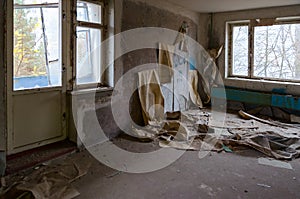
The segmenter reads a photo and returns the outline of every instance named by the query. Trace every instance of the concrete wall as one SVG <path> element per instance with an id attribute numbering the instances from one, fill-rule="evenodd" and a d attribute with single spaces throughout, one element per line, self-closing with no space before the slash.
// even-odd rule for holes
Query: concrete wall
<path id="1" fill-rule="evenodd" d="M 111 106 L 111 101 L 112 89 L 104 89 L 101 91 L 96 93 L 90 92 L 85 92 L 77 91 L 79 92 L 74 92 L 69 96 L 69 100 L 73 99 L 76 103 L 76 107 L 79 108 L 80 115 L 74 112 L 74 117 L 76 114 L 79 119 L 76 127 L 80 129 L 81 136 L 77 136 L 77 129 L 75 129 L 75 125 L 72 114 L 70 119 L 69 135 L 69 139 L 74 142 L 75 142 L 81 147 L 83 142 L 85 145 L 85 147 L 101 142 L 105 142 L 107 140 L 117 136 L 121 131 L 116 124 L 113 117 Z M 104 138 L 100 132 L 98 132 L 102 130 L 105 135 Z M 92 104 L 95 103 L 95 106 Z M 101 127 L 101 130 L 98 128 Z M 84 139 L 84 141 L 80 139 Z"/>
<path id="2" fill-rule="evenodd" d="M 210 40 L 212 19 L 212 14 L 201 13 L 199 16 L 198 34 L 198 39 L 197 41 L 202 45 L 204 49 L 208 49 L 214 47 L 209 43 L 211 43 Z"/>
<path id="3" fill-rule="evenodd" d="M 217 13 L 213 15 L 213 46 L 218 46 L 225 43 L 225 25 L 227 21 L 242 20 L 248 19 L 265 18 L 283 17 L 290 16 L 300 16 L 300 5 L 293 5 L 295 6 L 277 7 L 264 9 L 248 10 L 244 11 L 232 12 Z M 243 89 L 247 89 L 261 91 L 267 91 L 271 92 L 275 89 L 285 89 L 286 94 L 292 94 L 300 96 L 300 84 L 290 83 L 282 83 L 266 81 L 254 80 L 243 80 L 225 79 L 225 85 L 234 87 L 238 87 Z M 218 61 L 218 65 L 221 73 L 225 78 L 225 52 L 224 50 Z"/>
<path id="4" fill-rule="evenodd" d="M 167 1 L 155 0 L 123 0 L 125 1 L 129 1 L 138 3 L 142 3 L 140 5 L 145 4 L 143 5 L 147 4 L 149 6 L 157 8 L 166 12 L 166 16 L 169 13 L 171 13 L 182 16 L 183 17 L 189 18 L 191 20 L 195 23 L 198 23 L 199 19 L 199 13 L 190 10 L 178 5 L 171 3 Z M 160 17 L 156 17 L 158 18 Z M 155 19 L 157 20 L 159 19 Z"/>
<path id="5" fill-rule="evenodd" d="M 160 27 L 178 31 L 184 20 L 189 24 L 188 35 L 195 40 L 197 40 L 198 35 L 199 13 L 194 12 L 164 1 L 154 1 L 132 0 L 117 0 L 116 3 L 115 8 L 118 13 L 115 19 L 121 21 L 115 21 L 117 30 L 116 32 L 120 32 L 143 27 Z M 121 76 L 137 66 L 150 63 L 157 63 L 157 49 L 141 49 L 123 55 L 115 64 L 115 72 L 118 76 L 115 75 L 115 82 L 117 82 Z M 141 106 L 139 100 L 138 93 L 134 92 L 130 101 L 130 110 L 129 110 L 132 119 L 136 124 L 143 125 Z M 137 83 L 137 77 L 134 77 L 130 82 Z M 154 44 L 153 46 L 157 45 L 158 39 Z"/>
<path id="6" fill-rule="evenodd" d="M 152 5 L 145 2 L 134 0 L 130 1 L 130 0 L 123 1 L 122 23 L 121 30 L 124 31 L 131 29 L 143 27 L 161 27 L 171 29 L 177 31 L 180 27 L 183 21 L 187 21 L 189 25 L 188 35 L 194 39 L 197 39 L 197 28 L 199 17 L 200 16 L 190 10 L 190 12 L 195 14 L 197 17 L 196 19 L 192 19 L 184 14 L 185 13 L 180 11 L 176 12 L 172 12 L 168 10 L 175 6 L 171 4 L 166 10 L 162 7 L 157 7 Z"/>
<path id="7" fill-rule="evenodd" d="M 195 39 L 206 49 L 210 48 L 209 44 L 210 38 L 210 32 L 211 18 L 212 14 L 206 13 L 199 13 L 168 2 L 169 1 L 153 0 L 149 1 L 145 0 L 130 0 L 132 2 L 143 4 L 143 3 L 147 5 L 158 9 L 163 11 L 166 15 L 171 14 L 171 13 L 176 15 L 176 16 L 173 20 L 176 22 L 178 18 L 188 18 L 189 20 L 197 25 L 197 34 Z M 117 7 L 118 3 L 120 6 L 125 0 L 115 0 Z M 160 16 L 156 18 L 155 16 L 151 16 L 152 20 L 160 20 Z M 115 15 L 122 15 L 122 11 L 118 10 L 120 11 Z M 166 27 L 170 25 L 166 24 Z"/>
<path id="8" fill-rule="evenodd" d="M 5 101 L 5 75 L 4 50 L 4 22 L 4 18 L 5 8 L 4 10 L 5 4 L 5 0 L 0 0 L 0 176 L 4 174 L 5 168 L 5 160 L 6 140 L 6 125 L 5 108 L 6 110 Z"/>

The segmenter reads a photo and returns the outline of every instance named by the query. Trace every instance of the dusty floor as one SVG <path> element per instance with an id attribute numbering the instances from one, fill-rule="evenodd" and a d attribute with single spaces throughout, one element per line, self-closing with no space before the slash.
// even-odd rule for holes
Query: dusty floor
<path id="1" fill-rule="evenodd" d="M 63 141 L 59 142 L 40 147 L 26 151 L 16 154 L 7 157 L 7 160 L 6 175 L 15 173 L 18 171 L 28 168 L 33 167 L 49 160 L 54 159 L 63 155 L 66 154 L 76 151 L 77 149 L 75 144 L 69 141 Z"/>
<path id="2" fill-rule="evenodd" d="M 156 172 L 141 174 L 136 174 L 122 173 L 109 168 L 103 165 L 92 158 L 92 166 L 88 174 L 72 184 L 80 193 L 79 198 L 102 198 L 106 199 L 117 198 L 127 199 L 142 198 L 150 199 L 157 198 L 300 198 L 300 194 L 299 190 L 300 184 L 300 158 L 289 162 L 292 166 L 294 170 L 273 167 L 258 164 L 258 157 L 264 156 L 252 150 L 230 153 L 213 153 L 202 159 L 198 159 L 198 152 L 188 151 L 178 160 L 169 166 Z"/>
<path id="3" fill-rule="evenodd" d="M 236 149 L 232 153 L 220 152 L 222 153 L 210 152 L 204 158 L 200 159 L 198 155 L 200 151 L 186 151 L 179 159 L 163 169 L 153 172 L 141 174 L 136 174 L 121 172 L 108 167 L 97 160 L 86 151 L 76 152 L 31 169 L 25 170 L 11 176 L 7 176 L 7 185 L 20 181 L 24 183 L 24 179 L 36 178 L 40 178 L 40 182 L 47 187 L 52 181 L 51 177 L 61 173 L 60 180 L 69 174 L 71 178 L 63 179 L 64 183 L 60 184 L 56 184 L 56 188 L 67 187 L 76 189 L 80 195 L 75 198 L 81 199 L 120 199 L 149 199 L 164 198 L 168 199 L 187 198 L 220 198 L 224 199 L 241 198 L 300 198 L 300 158 L 287 162 L 293 169 L 281 168 L 259 164 L 258 158 L 267 157 L 259 152 L 249 149 Z M 148 153 L 160 149 L 157 142 L 142 142 L 137 139 L 124 134 L 112 140 L 113 144 L 127 151 L 135 153 Z M 46 178 L 42 176 L 34 177 L 33 173 L 39 171 L 42 173 L 50 173 L 55 174 Z M 63 167 L 62 165 L 70 163 L 76 167 Z M 89 169 L 78 170 L 78 166 L 89 168 Z M 71 170 L 64 168 L 75 168 L 73 175 Z M 55 189 L 49 187 L 49 190 L 55 193 Z M 86 171 L 87 174 L 80 175 Z M 25 184 L 29 181 L 25 179 Z"/>
<path id="4" fill-rule="evenodd" d="M 104 165 L 91 156 L 87 151 L 77 152 L 51 162 L 50 165 L 60 164 L 67 162 L 71 159 L 80 164 L 91 164 L 87 174 L 73 182 L 72 185 L 80 194 L 77 198 L 88 199 L 98 198 L 105 199 L 131 199 L 176 198 L 226 198 L 300 198 L 300 158 L 289 162 L 294 169 L 286 169 L 269 166 L 261 165 L 257 162 L 259 157 L 266 157 L 262 154 L 252 150 L 242 150 L 231 153 L 223 153 L 210 152 L 204 159 L 199 159 L 197 151 L 186 151 L 183 156 L 167 167 L 154 172 L 141 174 L 133 174 L 116 171 Z M 130 151 L 135 151 L 141 147 L 146 147 L 148 152 L 154 150 L 156 146 L 151 143 L 141 143 L 130 140 L 129 142 L 126 138 L 117 138 L 114 143 L 121 147 Z M 20 172 L 16 177 L 23 178 L 30 175 L 30 169 L 25 172 Z"/>

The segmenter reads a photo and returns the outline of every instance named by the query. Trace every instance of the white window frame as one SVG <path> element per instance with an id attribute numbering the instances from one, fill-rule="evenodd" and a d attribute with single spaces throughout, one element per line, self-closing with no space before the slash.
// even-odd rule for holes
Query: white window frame
<path id="1" fill-rule="evenodd" d="M 225 74 L 225 78 L 234 78 L 245 79 L 262 80 L 279 82 L 283 82 L 300 83 L 300 80 L 290 79 L 275 78 L 263 77 L 255 77 L 254 74 L 254 55 L 253 57 L 254 51 L 254 27 L 261 26 L 267 26 L 272 24 L 262 25 L 264 24 L 260 25 L 255 22 L 261 20 L 261 19 L 250 19 L 248 20 L 232 21 L 226 22 L 226 48 L 227 46 L 225 61 L 225 68 L 226 66 Z M 233 58 L 232 60 L 233 52 L 233 43 L 232 39 L 233 35 L 233 27 L 237 27 L 238 26 L 248 26 L 248 73 L 246 76 L 233 74 Z M 300 24 L 300 16 L 297 16 L 293 17 L 285 17 L 275 18 L 273 24 L 271 25 L 292 24 Z"/>
<path id="2" fill-rule="evenodd" d="M 24 8 L 40 8 L 57 7 L 59 11 L 59 38 L 59 54 L 58 61 L 60 62 L 60 66 L 62 69 L 63 58 L 62 54 L 63 50 L 62 41 L 63 32 L 61 15 L 62 11 L 62 0 L 61 0 L 57 3 L 49 3 L 37 4 L 33 4 L 15 5 L 13 1 L 13 0 L 12 1 L 12 17 L 14 17 L 14 11 L 15 7 Z M 63 81 L 64 77 L 62 72 L 61 76 L 61 85 L 49 86 L 38 88 L 34 88 L 16 89 L 15 91 L 14 86 L 13 80 L 14 76 L 12 71 L 12 75 L 11 80 L 9 86 L 14 94 L 20 94 L 34 92 L 38 92 L 42 90 L 45 91 L 57 90 L 63 88 Z M 9 45 L 12 43 L 13 46 L 13 38 L 12 41 L 8 41 Z M 12 25 L 13 27 L 13 21 L 11 21 Z M 12 56 L 12 61 L 13 59 L 13 54 Z M 12 45 L 12 49 L 14 48 Z M 52 60 L 48 60 L 48 62 L 50 61 Z M 13 69 L 14 68 L 10 69 L 13 70 Z M 49 73 L 49 71 L 46 72 Z M 10 59 L 9 57 L 8 60 Z"/>
<path id="3" fill-rule="evenodd" d="M 100 77 L 100 81 L 95 83 L 79 84 L 77 84 L 77 78 L 76 80 L 77 72 L 77 43 L 76 38 L 77 40 L 77 35 L 76 31 L 77 27 L 81 27 L 97 29 L 101 30 L 102 35 L 101 36 L 102 43 L 107 37 L 107 22 L 108 14 L 107 9 L 108 7 L 104 0 L 74 0 L 73 6 L 74 8 L 74 13 L 76 13 L 73 17 L 73 31 L 75 36 L 73 42 L 73 62 L 74 66 L 73 71 L 73 90 L 87 89 L 92 88 L 106 87 L 107 85 L 104 84 L 105 80 L 104 74 Z M 81 21 L 77 20 L 77 2 L 84 2 L 94 4 L 101 6 L 101 20 L 101 24 L 90 22 Z M 100 68 L 99 70 L 101 74 L 103 69 L 103 66 L 100 64 Z M 106 52 L 100 52 L 101 54 L 100 53 L 101 58 L 104 58 L 103 54 Z M 100 62 L 103 63 L 103 61 Z"/>

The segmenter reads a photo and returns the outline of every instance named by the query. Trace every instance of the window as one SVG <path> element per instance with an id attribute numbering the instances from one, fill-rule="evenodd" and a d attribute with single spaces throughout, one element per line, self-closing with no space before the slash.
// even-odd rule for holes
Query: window
<path id="1" fill-rule="evenodd" d="M 234 26 L 232 30 L 232 41 L 233 39 L 232 46 L 232 50 L 233 48 L 232 55 L 232 71 L 233 75 L 247 76 L 248 74 L 248 54 L 249 48 L 248 43 L 248 26 L 246 25 L 242 25 L 238 26 Z"/>
<path id="2" fill-rule="evenodd" d="M 61 86 L 61 70 L 60 47 L 60 23 L 59 0 L 14 0 L 14 49 L 13 53 L 14 57 L 13 70 L 13 86 L 14 90 L 22 90 L 47 87 L 54 87 Z"/>
<path id="3" fill-rule="evenodd" d="M 263 19 L 259 19 L 239 22 L 232 22 L 228 23 L 228 63 L 228 77 L 241 77 L 271 80 L 300 81 L 300 18 L 292 17 L 294 18 Z"/>
<path id="4" fill-rule="evenodd" d="M 97 84 L 101 83 L 101 52 L 100 45 L 102 41 L 103 37 L 103 32 L 104 26 L 103 21 L 103 4 L 96 4 L 83 1 L 77 1 L 77 12 L 76 35 L 76 85 L 84 85 Z"/>

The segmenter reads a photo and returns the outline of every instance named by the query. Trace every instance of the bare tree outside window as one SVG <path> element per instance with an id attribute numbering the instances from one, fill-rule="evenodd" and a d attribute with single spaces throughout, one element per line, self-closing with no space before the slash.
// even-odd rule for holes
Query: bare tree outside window
<path id="1" fill-rule="evenodd" d="M 17 77 L 39 75 L 45 75 L 46 73 L 45 67 L 44 50 L 42 40 L 43 42 L 43 37 L 41 29 L 41 23 L 40 19 L 37 14 L 39 10 L 34 8 L 32 9 L 15 9 L 14 18 L 14 76 Z M 20 3 L 23 1 L 17 1 Z"/>
<path id="2" fill-rule="evenodd" d="M 283 24 L 285 25 L 263 26 L 259 27 L 255 27 L 254 34 L 255 47 L 254 48 L 254 75 L 258 77 L 264 77 L 282 79 L 296 79 L 296 60 L 297 50 L 296 39 L 300 36 L 296 34 L 296 29 L 300 27 L 300 25 L 296 24 Z"/>
<path id="3" fill-rule="evenodd" d="M 251 78 L 283 80 L 300 80 L 300 23 L 295 23 L 291 22 L 271 25 L 255 26 L 249 31 L 249 21 L 248 25 L 232 24 L 230 38 L 232 42 L 230 44 L 232 49 L 229 53 L 229 63 L 231 67 L 231 76 L 243 76 Z M 253 64 L 249 59 L 249 54 L 253 55 Z M 253 38 L 252 44 L 248 43 L 250 38 Z M 249 75 L 253 73 L 253 77 Z"/>
<path id="4" fill-rule="evenodd" d="M 50 0 L 46 2 L 43 0 L 14 0 L 14 48 L 13 55 L 14 59 L 13 66 L 13 81 L 14 90 L 22 90 L 39 88 L 59 86 L 61 85 L 61 75 L 60 52 L 60 43 L 59 0 Z"/>
<path id="5" fill-rule="evenodd" d="M 248 74 L 248 53 L 249 49 L 248 40 L 248 26 L 237 26 L 233 28 L 233 73 L 234 75 L 247 76 Z"/>

